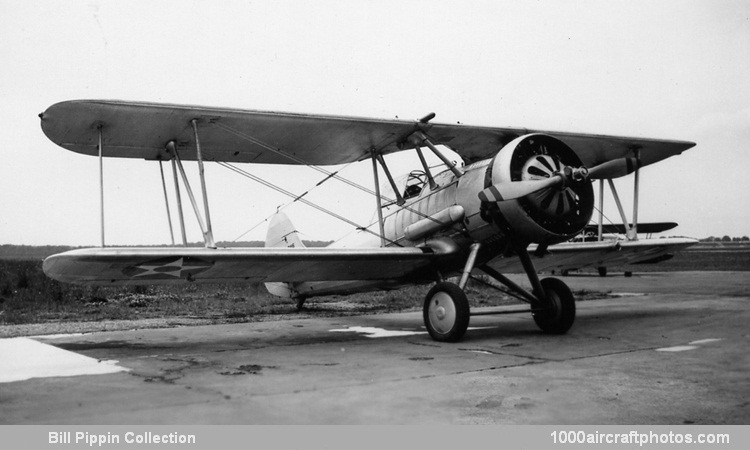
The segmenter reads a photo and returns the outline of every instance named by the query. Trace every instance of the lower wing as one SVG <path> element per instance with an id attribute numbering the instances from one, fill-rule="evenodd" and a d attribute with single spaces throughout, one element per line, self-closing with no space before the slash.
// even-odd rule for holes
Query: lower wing
<path id="1" fill-rule="evenodd" d="M 427 272 L 434 273 L 433 262 L 447 255 L 428 248 L 294 248 L 224 248 L 220 249 L 164 247 L 148 248 L 124 248 L 107 247 L 75 250 L 47 257 L 43 265 L 45 274 L 56 280 L 69 283 L 95 285 L 142 285 L 183 283 L 187 281 L 202 282 L 288 282 L 346 280 L 395 280 L 419 276 Z"/>
<path id="2" fill-rule="evenodd" d="M 540 271 L 580 269 L 586 267 L 596 267 L 644 263 L 658 260 L 668 254 L 691 246 L 698 242 L 694 239 L 684 238 L 664 238 L 660 239 L 644 239 L 636 241 L 605 241 L 574 243 L 564 243 L 550 246 L 543 256 L 537 256 L 533 258 L 536 269 Z M 496 258 L 489 263 L 490 267 L 502 272 L 523 272 L 523 268 L 516 257 Z M 537 246 L 532 244 L 528 249 L 533 256 Z"/>

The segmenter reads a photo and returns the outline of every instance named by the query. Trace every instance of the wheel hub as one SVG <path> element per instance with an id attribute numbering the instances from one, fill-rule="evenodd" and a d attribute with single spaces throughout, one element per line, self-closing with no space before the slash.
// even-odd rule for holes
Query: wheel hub
<path id="1" fill-rule="evenodd" d="M 429 320 L 433 327 L 440 333 L 447 333 L 452 329 L 456 320 L 456 308 L 450 296 L 443 292 L 439 292 L 433 297 L 433 301 L 430 303 L 429 314 Z"/>

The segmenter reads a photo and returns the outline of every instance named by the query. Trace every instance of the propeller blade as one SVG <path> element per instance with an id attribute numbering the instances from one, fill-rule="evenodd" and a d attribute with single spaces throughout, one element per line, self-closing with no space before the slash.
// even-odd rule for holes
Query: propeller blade
<path id="1" fill-rule="evenodd" d="M 634 157 L 627 157 L 609 161 L 588 169 L 588 179 L 608 179 L 621 177 L 630 174 L 640 167 L 640 163 L 638 159 Z"/>
<path id="2" fill-rule="evenodd" d="M 503 183 L 499 183 L 482 190 L 478 195 L 479 199 L 484 202 L 495 202 L 513 200 L 542 190 L 560 184 L 564 180 L 559 176 L 554 176 L 550 178 L 542 180 L 531 180 Z"/>

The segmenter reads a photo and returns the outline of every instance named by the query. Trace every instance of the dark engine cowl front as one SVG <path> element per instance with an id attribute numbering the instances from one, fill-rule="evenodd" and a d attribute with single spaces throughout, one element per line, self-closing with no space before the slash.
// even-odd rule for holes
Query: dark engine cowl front
<path id="1" fill-rule="evenodd" d="M 530 242 L 550 244 L 566 241 L 580 232 L 589 221 L 593 213 L 594 195 L 591 182 L 571 182 L 541 190 L 515 200 L 502 201 L 483 204 L 485 216 L 507 232 L 509 228 L 513 236 Z M 582 166 L 581 160 L 572 149 L 559 139 L 543 134 L 530 134 L 516 138 L 501 149 L 488 167 L 485 179 L 485 188 L 501 183 L 547 179 L 572 168 L 578 168 Z"/>

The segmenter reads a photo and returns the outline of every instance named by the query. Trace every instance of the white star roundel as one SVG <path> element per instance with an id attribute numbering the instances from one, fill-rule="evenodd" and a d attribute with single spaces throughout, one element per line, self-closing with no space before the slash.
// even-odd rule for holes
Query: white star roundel
<path id="1" fill-rule="evenodd" d="M 122 270 L 124 274 L 132 278 L 151 279 L 186 279 L 190 280 L 193 276 L 212 267 L 213 263 L 198 258 L 186 256 L 172 256 L 148 261 L 128 267 Z"/>

